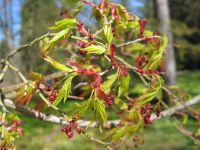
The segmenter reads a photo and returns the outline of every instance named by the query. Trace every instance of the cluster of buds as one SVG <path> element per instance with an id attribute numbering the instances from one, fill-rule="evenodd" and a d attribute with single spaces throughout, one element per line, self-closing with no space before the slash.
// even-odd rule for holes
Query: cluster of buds
<path id="1" fill-rule="evenodd" d="M 58 87 L 54 87 L 53 84 L 49 83 L 45 82 L 47 81 L 41 80 L 43 81 L 39 81 L 37 86 L 39 86 L 37 88 L 43 93 L 47 94 L 48 96 L 48 100 L 51 102 L 55 101 L 56 98 L 59 92 Z M 57 79 L 54 79 L 55 84 L 57 81 Z"/>
<path id="2" fill-rule="evenodd" d="M 151 122 L 150 118 L 153 111 L 153 110 L 150 103 L 147 104 L 141 108 L 140 112 L 142 115 L 144 119 L 144 123 L 147 125 L 151 124 Z"/>
<path id="3" fill-rule="evenodd" d="M 157 117 L 159 117 L 161 112 L 161 110 L 162 109 L 158 108 L 156 114 Z"/>
<path id="4" fill-rule="evenodd" d="M 85 27 L 84 23 L 80 22 L 77 26 L 78 27 L 78 31 L 84 35 L 87 36 L 90 41 L 94 41 L 93 40 L 92 34 L 87 31 Z"/>
<path id="5" fill-rule="evenodd" d="M 136 71 L 141 74 L 148 74 L 146 75 L 151 74 L 162 74 L 164 73 L 156 70 L 144 70 L 142 66 L 143 66 L 143 65 L 148 63 L 148 58 L 147 53 L 146 55 L 136 58 L 136 67 L 137 67 Z"/>
<path id="6" fill-rule="evenodd" d="M 74 137 L 74 131 L 75 129 L 78 134 L 81 134 L 82 130 L 81 129 L 76 122 L 76 120 L 74 117 L 70 122 L 70 124 L 65 126 L 62 128 L 62 132 L 64 132 L 68 137 L 70 139 Z"/>
<path id="7" fill-rule="evenodd" d="M 140 33 L 139 37 L 142 37 L 140 38 L 144 37 L 144 30 L 147 23 L 147 20 L 145 19 L 141 19 L 137 22 L 139 22 L 140 29 Z"/>
<path id="8" fill-rule="evenodd" d="M 119 16 L 118 15 L 117 9 L 115 5 L 116 4 L 112 4 L 111 2 L 111 10 L 112 18 L 113 20 L 118 19 Z"/>
<path id="9" fill-rule="evenodd" d="M 101 87 L 102 83 L 102 79 L 101 75 L 98 74 L 95 69 L 86 69 L 84 68 L 79 64 L 70 60 L 68 60 L 68 62 L 71 66 L 75 66 L 77 70 L 77 72 L 78 74 L 87 76 L 91 78 L 92 79 L 92 83 L 90 84 L 93 89 L 94 89 L 96 93 L 98 98 L 104 101 L 108 107 L 112 106 L 113 98 L 111 94 L 107 94 L 103 91 Z"/>
<path id="10" fill-rule="evenodd" d="M 88 5 L 94 9 L 95 9 L 99 12 L 101 13 L 99 14 L 107 13 L 105 12 L 109 9 L 107 9 L 110 5 L 110 10 L 109 14 L 111 14 L 113 20 L 119 20 L 120 18 L 120 16 L 118 12 L 117 6 L 113 3 L 109 3 L 105 0 L 101 0 L 101 3 L 98 5 L 95 4 L 91 2 L 85 0 L 81 0 L 82 2 Z M 122 13 L 128 13 L 126 9 L 124 7 L 122 10 Z"/>
<path id="11" fill-rule="evenodd" d="M 134 147 L 138 147 L 139 144 L 143 144 L 142 145 L 144 144 L 144 140 L 143 139 L 139 139 L 141 138 L 137 135 L 135 135 L 133 139 Z"/>
<path id="12" fill-rule="evenodd" d="M 156 51 L 156 49 L 159 49 L 161 43 L 160 42 L 160 38 L 151 37 L 151 36 L 149 37 L 143 37 L 144 41 L 148 42 L 149 43 L 153 43 L 156 45 L 153 47 Z M 155 33 L 154 33 L 151 35 L 154 36 L 158 35 Z"/>
<path id="13" fill-rule="evenodd" d="M 115 61 L 116 46 L 115 44 L 111 44 L 109 47 L 110 57 L 111 62 L 112 66 L 113 66 L 119 69 L 120 75 L 123 76 L 127 76 L 128 75 L 127 68 L 124 64 L 120 63 Z"/>

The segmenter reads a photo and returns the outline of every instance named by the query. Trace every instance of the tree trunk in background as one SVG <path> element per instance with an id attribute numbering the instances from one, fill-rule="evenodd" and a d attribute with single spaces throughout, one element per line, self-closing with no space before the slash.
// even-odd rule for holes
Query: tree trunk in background
<path id="1" fill-rule="evenodd" d="M 13 20 L 12 14 L 13 16 L 12 9 L 12 0 L 9 1 L 5 0 L 3 2 L 3 14 L 2 12 L 3 19 L 1 21 L 1 28 L 2 28 L 5 40 L 6 50 L 7 48 L 7 53 L 5 54 L 8 54 L 16 48 L 14 42 L 14 36 L 12 31 L 13 27 Z M 19 82 L 19 79 L 17 74 L 12 71 L 8 71 L 5 76 L 6 76 L 5 84 L 10 83 L 15 83 Z M 15 65 L 15 66 L 19 68 L 20 66 L 21 58 L 19 54 L 12 58 L 10 62 Z"/>
<path id="2" fill-rule="evenodd" d="M 172 33 L 170 30 L 170 15 L 169 11 L 168 0 L 156 0 L 157 10 L 157 14 L 158 20 L 160 24 L 159 25 L 159 29 L 161 34 L 167 35 L 168 39 L 168 46 L 167 50 L 165 54 L 165 80 L 167 85 L 174 85 L 176 82 L 176 66 L 175 55 L 173 45 L 173 38 Z"/>

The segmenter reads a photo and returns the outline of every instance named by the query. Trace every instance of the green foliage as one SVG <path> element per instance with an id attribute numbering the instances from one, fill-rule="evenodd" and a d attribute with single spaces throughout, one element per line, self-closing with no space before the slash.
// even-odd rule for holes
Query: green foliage
<path id="1" fill-rule="evenodd" d="M 57 21 L 54 26 L 48 28 L 51 30 L 63 30 L 67 28 L 72 27 L 77 23 L 76 19 L 72 18 L 64 18 L 64 19 Z"/>
<path id="2" fill-rule="evenodd" d="M 91 109 L 93 112 L 93 121 L 92 119 L 91 123 L 94 121 L 98 120 L 100 121 L 100 125 L 101 125 L 107 121 L 107 116 L 105 108 L 106 108 L 105 105 L 102 100 L 100 100 L 96 98 L 94 99 L 90 99 L 86 101 L 82 102 L 82 104 L 81 105 L 77 104 L 77 107 L 76 105 L 75 110 L 73 114 L 78 114 L 83 115 L 87 110 Z"/>
<path id="3" fill-rule="evenodd" d="M 109 134 L 111 135 L 112 142 L 113 141 L 117 141 L 121 139 L 128 133 L 128 129 L 127 126 L 122 126 L 124 127 L 116 128 L 112 129 Z"/>
<path id="4" fill-rule="evenodd" d="M 72 73 L 68 75 L 65 80 L 63 84 L 61 89 L 60 90 L 56 99 L 53 103 L 55 105 L 59 104 L 63 99 L 64 103 L 66 101 L 68 96 L 69 96 L 69 94 L 71 91 L 71 87 L 72 79 L 78 74 L 74 73 Z"/>
<path id="5" fill-rule="evenodd" d="M 69 74 L 62 80 L 58 81 L 55 79 L 51 85 L 44 82 L 44 89 L 39 88 L 40 92 L 39 95 L 46 104 L 52 103 L 51 109 L 63 116 L 64 117 L 62 107 L 60 104 L 62 100 L 66 102 L 71 91 L 72 81 L 75 76 L 79 76 L 76 81 L 76 87 L 72 94 L 88 100 L 77 103 L 76 107 L 72 106 L 73 110 L 72 117 L 77 114 L 82 118 L 90 118 L 91 124 L 95 121 L 101 126 L 106 125 L 108 117 L 106 113 L 111 112 L 119 117 L 120 123 L 116 128 L 111 131 L 111 141 L 120 142 L 121 139 L 126 140 L 141 129 L 148 125 L 150 121 L 144 119 L 150 119 L 152 111 L 156 109 L 158 105 L 150 104 L 154 98 L 156 98 L 161 90 L 163 83 L 163 81 L 160 75 L 156 70 L 161 63 L 163 54 L 167 44 L 167 37 L 152 36 L 152 32 L 144 29 L 145 23 L 137 17 L 129 14 L 122 5 L 109 3 L 108 9 L 103 10 L 102 5 L 97 6 L 89 2 L 83 2 L 91 6 L 96 11 L 94 15 L 98 21 L 100 29 L 95 32 L 89 30 L 85 24 L 71 17 L 79 12 L 82 6 L 76 7 L 75 14 L 65 14 L 70 16 L 68 19 L 66 18 L 56 22 L 54 26 L 50 27 L 51 30 L 59 30 L 52 39 L 44 38 L 45 49 L 44 47 L 42 58 L 52 65 L 54 68 Z M 130 84 L 131 77 L 137 74 L 147 86 L 141 96 L 137 97 L 130 92 L 135 82 Z M 68 67 L 54 59 L 50 57 L 50 53 L 56 48 L 56 46 L 65 51 L 67 56 L 68 64 L 70 64 L 71 68 Z M 115 52 L 114 49 L 111 56 L 108 52 L 108 46 L 114 42 L 117 48 Z M 69 130 L 71 135 L 68 135 L 69 131 L 65 132 L 69 138 L 73 134 L 75 127 L 71 127 L 71 121 L 69 126 L 66 126 L 66 131 L 70 126 Z M 149 114 L 142 114 L 142 108 L 150 105 Z M 137 55 L 133 55 L 134 50 L 129 51 L 127 47 L 131 48 L 131 43 L 139 53 Z M 93 139 L 83 129 L 83 133 L 90 139 Z M 107 76 L 106 82 L 101 83 L 105 76 Z M 49 95 L 49 103 L 44 96 Z M 133 60 L 138 61 L 136 66 L 134 66 Z M 80 25 L 78 28 L 75 27 L 76 23 Z M 95 140 L 99 143 L 103 143 L 101 141 Z M 97 33 L 94 37 L 92 33 Z M 121 55 L 125 54 L 129 57 L 123 56 Z M 62 86 L 57 86 L 62 82 Z M 87 111 L 89 116 L 85 116 Z M 74 105 L 74 101 L 70 104 Z M 64 118 L 68 121 L 68 117 Z M 86 86 L 90 88 L 85 89 Z M 143 58 L 148 60 L 142 60 Z M 67 106 L 71 108 L 69 104 Z"/>
<path id="6" fill-rule="evenodd" d="M 50 65 L 57 69 L 65 72 L 72 72 L 73 70 L 64 65 L 60 63 L 48 56 L 44 56 L 46 57 L 44 59 L 50 64 L 52 64 Z"/>
<path id="7" fill-rule="evenodd" d="M 137 131 L 139 127 L 139 125 L 131 125 L 131 126 L 127 124 L 124 125 L 124 126 L 117 128 L 112 129 L 108 134 L 111 138 L 112 143 L 113 142 L 118 141 L 124 139 L 129 136 L 133 133 Z"/>
<path id="8" fill-rule="evenodd" d="M 50 53 L 55 46 L 65 38 L 69 36 L 71 29 L 69 28 L 65 29 L 60 31 L 61 32 L 56 33 L 56 34 L 49 42 L 46 48 L 46 50 L 45 48 L 43 52 L 44 54 L 45 55 L 46 55 Z"/>
<path id="9" fill-rule="evenodd" d="M 94 121 L 97 120 L 99 120 L 101 124 L 106 122 L 107 120 L 107 116 L 105 108 L 106 108 L 105 105 L 102 100 L 96 99 L 92 101 L 91 106 L 94 112 L 94 116 L 93 117 Z"/>
<path id="10" fill-rule="evenodd" d="M 151 88 L 149 88 L 143 93 L 142 94 L 137 100 L 141 105 L 147 104 L 148 103 L 152 101 L 155 96 L 157 96 L 161 89 L 163 84 L 163 79 L 158 75 L 154 75 L 154 78 L 150 87 Z"/>
<path id="11" fill-rule="evenodd" d="M 98 55 L 103 54 L 106 50 L 106 48 L 102 46 L 98 45 L 93 45 L 89 46 L 85 48 L 82 49 L 82 50 L 87 52 L 91 54 L 97 54 Z"/>
<path id="12" fill-rule="evenodd" d="M 116 80 L 118 76 L 117 72 L 116 74 L 113 74 L 107 77 L 107 80 L 102 84 L 102 88 L 105 93 L 110 93 L 112 86 Z"/>
<path id="13" fill-rule="evenodd" d="M 119 84 L 120 82 L 118 92 L 118 97 L 120 97 L 123 93 L 123 95 L 127 96 L 128 92 L 129 84 L 130 80 L 130 76 L 128 75 L 124 76 L 121 76 L 120 79 Z"/>
<path id="14" fill-rule="evenodd" d="M 111 25 L 109 25 L 105 24 L 103 28 L 104 35 L 107 42 L 109 44 L 112 42 L 113 38 L 112 30 Z"/>
<path id="15" fill-rule="evenodd" d="M 168 40 L 166 36 L 158 38 L 160 39 L 160 45 L 159 49 L 150 53 L 149 52 L 148 60 L 148 64 L 144 67 L 147 69 L 156 69 L 160 64 L 161 63 L 163 54 L 165 49 L 166 49 L 168 42 Z"/>

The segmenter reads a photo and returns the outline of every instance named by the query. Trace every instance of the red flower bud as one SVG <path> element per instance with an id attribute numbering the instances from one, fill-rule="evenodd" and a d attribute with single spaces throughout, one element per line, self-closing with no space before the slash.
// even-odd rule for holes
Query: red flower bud
<path id="1" fill-rule="evenodd" d="M 101 0 L 100 9 L 101 12 L 104 12 L 106 10 L 108 6 L 107 2 L 104 1 L 106 0 Z"/>
<path id="2" fill-rule="evenodd" d="M 72 131 L 71 131 L 67 133 L 67 135 L 69 139 L 73 137 L 74 136 L 74 132 Z"/>
<path id="3" fill-rule="evenodd" d="M 76 130 L 78 134 L 81 134 L 82 131 L 80 127 L 77 127 Z"/>
<path id="4" fill-rule="evenodd" d="M 161 112 L 160 108 L 158 108 L 156 113 L 157 117 L 159 117 Z"/>
<path id="5" fill-rule="evenodd" d="M 116 49 L 116 45 L 115 44 L 111 44 L 109 47 L 110 54 L 111 60 L 112 61 L 114 61 L 114 58 Z"/>
<path id="6" fill-rule="evenodd" d="M 140 35 L 138 36 L 143 37 L 144 31 L 144 29 L 147 23 L 147 20 L 145 19 L 141 19 L 139 20 L 140 30 Z"/>
<path id="7" fill-rule="evenodd" d="M 79 32 L 80 32 L 84 35 L 87 36 L 92 42 L 93 38 L 92 35 L 86 30 L 84 24 L 82 22 L 77 25 Z"/>
<path id="8" fill-rule="evenodd" d="M 144 119 L 145 124 L 150 124 L 151 122 L 149 117 L 147 116 L 145 116 Z"/>
<path id="9" fill-rule="evenodd" d="M 111 10 L 112 18 L 113 20 L 118 19 L 119 16 L 118 15 L 117 9 L 115 5 L 111 3 Z"/>

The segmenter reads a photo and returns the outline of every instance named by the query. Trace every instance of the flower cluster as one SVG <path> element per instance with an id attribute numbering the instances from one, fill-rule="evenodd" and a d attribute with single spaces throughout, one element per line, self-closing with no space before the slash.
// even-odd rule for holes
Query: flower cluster
<path id="1" fill-rule="evenodd" d="M 62 132 L 63 132 L 67 135 L 69 139 L 74 137 L 74 131 L 75 129 L 78 134 L 81 134 L 82 130 L 81 129 L 76 122 L 76 120 L 74 117 L 70 122 L 70 124 L 65 126 L 62 128 Z"/>
<path id="2" fill-rule="evenodd" d="M 151 124 L 151 122 L 150 118 L 153 111 L 152 107 L 150 103 L 147 104 L 141 108 L 140 112 L 144 119 L 144 123 L 147 125 Z"/>
<path id="3" fill-rule="evenodd" d="M 108 107 L 112 106 L 113 98 L 111 94 L 107 94 L 102 90 L 101 86 L 102 82 L 102 78 L 100 74 L 97 73 L 95 69 L 86 69 L 79 64 L 70 60 L 68 60 L 68 62 L 71 66 L 75 66 L 77 70 L 77 73 L 81 75 L 84 75 L 90 77 L 92 81 L 91 82 L 90 86 L 95 90 L 97 97 L 105 102 Z"/>
<path id="4" fill-rule="evenodd" d="M 48 99 L 50 102 L 54 102 L 59 92 L 59 90 L 58 86 L 54 86 L 57 81 L 57 79 L 54 79 L 54 83 L 49 82 L 51 81 L 39 80 L 37 83 L 37 89 L 41 91 L 41 92 L 46 94 L 48 95 Z"/>

